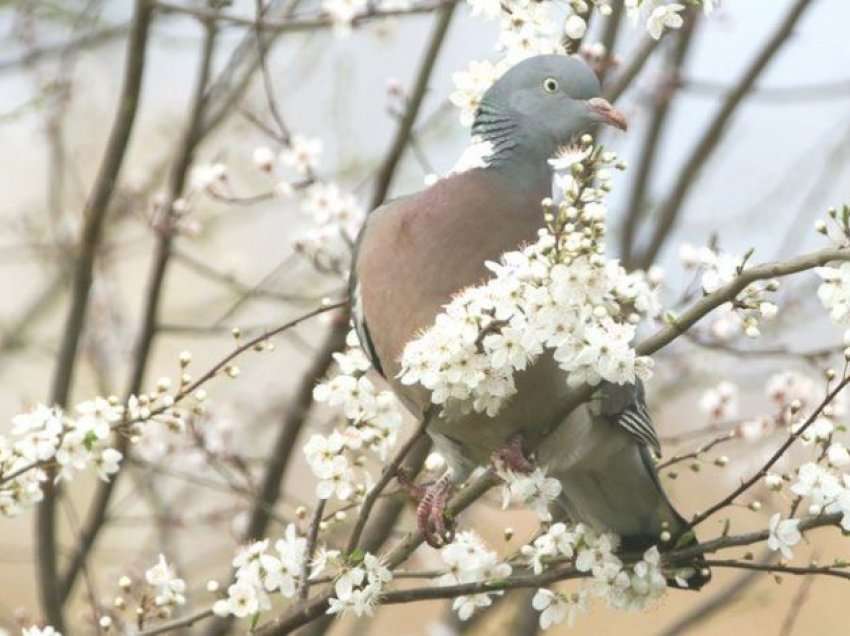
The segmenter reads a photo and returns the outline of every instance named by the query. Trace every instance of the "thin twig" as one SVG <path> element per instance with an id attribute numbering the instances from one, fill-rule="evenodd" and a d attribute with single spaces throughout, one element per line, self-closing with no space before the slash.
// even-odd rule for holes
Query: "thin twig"
<path id="1" fill-rule="evenodd" d="M 675 455 L 668 460 L 660 463 L 656 465 L 656 469 L 659 471 L 689 459 L 696 459 L 713 448 L 719 445 L 730 441 L 737 438 L 737 434 L 734 430 L 720 435 L 691 452 Z"/>
<path id="2" fill-rule="evenodd" d="M 805 576 L 818 575 L 827 576 L 850 580 L 850 572 L 843 569 L 827 566 L 791 566 L 780 564 L 771 565 L 769 564 L 761 564 L 738 560 L 710 560 L 705 560 L 705 564 L 710 567 L 741 569 L 757 571 L 769 573 L 783 573 L 798 576 Z"/>
<path id="3" fill-rule="evenodd" d="M 305 555 L 299 583 L 298 596 L 302 600 L 306 599 L 309 593 L 309 587 L 307 583 L 310 571 L 310 565 L 316 548 L 319 530 L 321 523 L 327 499 L 320 499 L 316 506 L 309 530 Z"/>
<path id="4" fill-rule="evenodd" d="M 788 437 L 761 468 L 749 478 L 745 480 L 727 496 L 703 512 L 696 515 L 690 522 L 690 527 L 694 527 L 701 523 L 720 510 L 731 504 L 742 494 L 765 476 L 770 469 L 785 453 L 790 447 L 818 418 L 822 412 L 850 382 L 850 376 L 844 376 L 834 389 L 830 391 L 804 422 L 792 433 Z"/>
<path id="5" fill-rule="evenodd" d="M 138 636 L 153 636 L 170 632 L 175 631 L 182 628 L 191 626 L 198 622 L 214 615 L 212 609 L 208 608 L 178 619 L 164 623 L 146 630 L 138 632 Z"/>
<path id="6" fill-rule="evenodd" d="M 653 93 L 655 97 L 649 124 L 646 129 L 630 191 L 630 196 L 620 241 L 621 260 L 628 263 L 632 258 L 639 221 L 645 216 L 647 194 L 665 129 L 668 122 L 672 103 L 677 94 L 677 79 L 686 62 L 693 40 L 699 14 L 698 8 L 690 8 L 687 14 L 685 23 L 682 29 L 676 36 L 675 45 L 667 56 L 666 67 Z"/>
<path id="7" fill-rule="evenodd" d="M 25 67 L 61 56 L 65 56 L 72 52 L 85 50 L 125 36 L 130 32 L 131 25 L 117 25 L 103 27 L 97 30 L 76 37 L 68 41 L 49 45 L 36 49 L 30 50 L 20 56 L 0 61 L 0 73 L 15 70 L 21 67 Z"/>
<path id="8" fill-rule="evenodd" d="M 291 19 L 287 17 L 282 19 L 266 18 L 259 20 L 239 16 L 223 12 L 219 13 L 200 7 L 191 7 L 158 0 L 157 7 L 163 13 L 185 14 L 202 21 L 213 19 L 219 22 L 262 31 L 263 33 L 276 34 L 320 30 L 334 27 L 335 22 L 330 16 L 322 15 L 312 18 Z M 355 16 L 352 21 L 352 26 L 356 27 L 369 22 L 389 18 L 420 15 L 433 12 L 450 4 L 455 4 L 458 0 L 439 0 L 435 2 L 423 2 L 408 8 L 382 10 L 373 8 Z"/>
<path id="9" fill-rule="evenodd" d="M 267 341 L 273 337 L 296 326 L 309 319 L 326 312 L 347 307 L 348 300 L 317 308 L 245 342 L 227 355 L 192 383 L 180 389 L 174 397 L 174 404 L 177 404 L 216 376 L 236 358 L 243 353 L 254 348 L 258 345 Z M 35 461 L 10 473 L 0 476 L 0 485 L 12 480 L 29 470 L 48 465 L 49 461 Z M 166 406 L 152 411 L 150 417 L 154 417 L 165 411 Z M 139 419 L 121 423 L 116 426 L 135 424 Z"/>
<path id="10" fill-rule="evenodd" d="M 606 99 L 613 103 L 619 99 L 622 95 L 632 84 L 643 69 L 649 58 L 661 42 L 647 35 L 642 40 L 638 46 L 636 52 L 630 56 L 631 61 L 628 66 L 619 73 L 603 91 Z"/>
<path id="11" fill-rule="evenodd" d="M 406 110 L 397 130 L 392 144 L 378 174 L 371 202 L 370 208 L 374 209 L 384 202 L 396 171 L 396 167 L 408 142 L 416 120 L 429 83 L 432 72 L 453 16 L 456 4 L 450 1 L 442 7 L 428 46 L 423 57 L 414 87 L 410 94 Z"/>

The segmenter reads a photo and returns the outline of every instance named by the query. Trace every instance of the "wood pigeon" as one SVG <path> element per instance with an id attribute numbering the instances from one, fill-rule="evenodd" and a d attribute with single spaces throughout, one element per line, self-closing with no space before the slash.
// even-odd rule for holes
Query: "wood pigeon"
<path id="1" fill-rule="evenodd" d="M 543 222 L 541 200 L 551 195 L 552 173 L 548 160 L 561 148 L 602 123 L 626 130 L 625 117 L 601 96 L 601 85 L 591 69 L 577 57 L 545 54 L 527 59 L 507 71 L 483 96 L 471 132 L 492 144 L 487 166 L 444 178 L 421 192 L 390 201 L 369 214 L 356 244 L 350 282 L 352 314 L 363 350 L 409 410 L 421 418 L 431 402 L 424 387 L 402 385 L 397 378 L 404 346 L 430 325 L 456 293 L 489 278 L 485 263 L 536 239 Z M 556 421 L 568 392 L 565 376 L 551 357 L 543 356 L 529 369 L 516 375 L 517 395 L 494 417 L 476 413 L 432 418 L 427 431 L 448 462 L 454 483 L 465 479 L 472 469 L 499 456 L 517 470 L 528 469 L 522 448 L 541 431 L 553 431 L 536 450 L 536 460 L 563 483 L 555 514 L 622 536 L 625 547 L 642 548 L 658 543 L 664 529 L 674 538 L 687 530 L 687 523 L 672 507 L 658 480 L 650 450 L 660 450 L 640 385 L 601 384 L 593 401 L 575 410 L 564 422 Z M 450 535 L 442 512 L 449 492 L 446 480 L 440 480 L 426 491 L 417 516 L 428 543 L 440 547 Z M 704 582 L 705 573 L 697 573 L 689 583 L 692 588 Z"/>

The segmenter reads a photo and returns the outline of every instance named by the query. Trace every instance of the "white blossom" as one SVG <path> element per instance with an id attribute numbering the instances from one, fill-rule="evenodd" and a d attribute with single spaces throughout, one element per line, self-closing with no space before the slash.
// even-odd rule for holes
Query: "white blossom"
<path id="1" fill-rule="evenodd" d="M 684 4 L 674 3 L 654 7 L 647 20 L 646 27 L 650 36 L 657 40 L 660 38 L 665 28 L 672 29 L 677 29 L 681 27 L 683 23 L 683 18 L 679 13 L 685 9 Z"/>
<path id="2" fill-rule="evenodd" d="M 816 272 L 821 278 L 823 282 L 819 287 L 817 293 L 819 298 L 830 314 L 831 319 L 838 325 L 850 325 L 850 262 L 843 262 L 837 266 L 828 266 L 816 268 Z"/>
<path id="3" fill-rule="evenodd" d="M 493 19 L 499 17 L 501 13 L 501 0 L 467 0 L 472 10 L 471 12 L 474 17 L 480 15 L 487 19 Z"/>
<path id="4" fill-rule="evenodd" d="M 477 609 L 487 607 L 491 605 L 492 601 L 491 597 L 486 593 L 471 595 L 462 595 L 455 598 L 452 604 L 452 609 L 458 612 L 458 616 L 461 621 L 465 621 L 469 619 Z"/>
<path id="5" fill-rule="evenodd" d="M 769 549 L 775 551 L 779 550 L 785 559 L 790 559 L 794 557 L 791 548 L 797 544 L 802 538 L 798 528 L 799 523 L 799 519 L 782 519 L 780 513 L 776 513 L 770 518 L 769 525 L 769 532 L 768 545 Z"/>
<path id="6" fill-rule="evenodd" d="M 850 453 L 845 445 L 838 442 L 834 442 L 827 448 L 827 460 L 831 466 L 839 468 L 850 465 Z"/>
<path id="7" fill-rule="evenodd" d="M 461 110 L 460 119 L 463 126 L 471 126 L 474 121 L 474 117 L 484 93 L 501 75 L 505 69 L 497 67 L 488 61 L 472 61 L 466 71 L 457 71 L 451 76 L 456 88 L 449 96 L 450 101 Z"/>
<path id="8" fill-rule="evenodd" d="M 379 558 L 366 552 L 361 565 L 351 568 L 338 577 L 334 586 L 335 597 L 330 598 L 327 614 L 342 614 L 350 611 L 359 617 L 365 615 L 371 616 L 384 588 L 392 579 L 392 574 Z"/>
<path id="9" fill-rule="evenodd" d="M 544 468 L 536 467 L 531 473 L 525 474 L 508 471 L 501 471 L 500 475 L 505 481 L 503 492 L 503 508 L 507 508 L 511 502 L 517 502 L 527 507 L 535 512 L 541 520 L 548 520 L 552 517 L 549 512 L 549 505 L 561 494 L 562 486 L 558 479 L 547 477 Z"/>
<path id="10" fill-rule="evenodd" d="M 258 613 L 263 607 L 260 603 L 260 599 L 256 587 L 247 580 L 241 579 L 228 587 L 228 594 L 226 598 L 216 601 L 213 607 L 213 612 L 218 616 L 226 616 L 230 615 L 240 618 L 252 616 Z"/>
<path id="11" fill-rule="evenodd" d="M 810 501 L 811 505 L 819 511 L 827 504 L 836 499 L 842 488 L 838 479 L 827 469 L 812 462 L 808 462 L 799 468 L 796 482 L 791 487 L 791 492 Z"/>
<path id="12" fill-rule="evenodd" d="M 317 167 L 319 157 L 323 148 L 322 140 L 297 134 L 292 136 L 289 144 L 280 154 L 279 158 L 283 165 L 292 168 L 301 175 L 306 175 Z M 325 0 L 322 7 L 328 12 L 328 4 L 332 2 L 335 8 L 343 4 L 353 6 L 357 4 L 366 5 L 358 0 Z"/>
<path id="13" fill-rule="evenodd" d="M 145 576 L 147 583 L 155 588 L 155 602 L 157 606 L 183 605 L 186 601 L 184 594 L 186 587 L 185 581 L 177 576 L 172 566 L 167 563 L 164 555 L 160 554 L 158 561 L 155 565 L 146 571 Z"/>
<path id="14" fill-rule="evenodd" d="M 850 475 L 844 474 L 842 477 L 842 488 L 834 500 L 826 506 L 826 512 L 831 513 L 839 512 L 842 514 L 841 525 L 844 531 L 850 531 Z"/>
<path id="15" fill-rule="evenodd" d="M 707 413 L 711 419 L 718 421 L 727 421 L 738 417 L 738 397 L 739 393 L 737 385 L 727 381 L 723 381 L 717 385 L 705 391 L 699 402 L 700 409 Z"/>
<path id="16" fill-rule="evenodd" d="M 265 539 L 254 542 L 240 549 L 231 563 L 235 569 L 235 582 L 228 587 L 226 598 L 221 599 L 214 604 L 213 611 L 216 615 L 223 616 L 231 615 L 240 618 L 250 617 L 271 608 L 271 599 L 269 594 L 277 592 L 286 598 L 294 597 L 302 580 L 307 552 L 307 538 L 298 535 L 294 524 L 288 524 L 281 538 L 274 543 L 274 552 L 269 551 L 270 539 Z M 316 552 L 324 563 L 314 565 L 313 571 L 315 575 L 317 565 L 321 569 L 331 559 L 337 556 L 338 552 L 319 546 Z"/>
<path id="17" fill-rule="evenodd" d="M 501 561 L 496 553 L 488 548 L 474 531 L 465 531 L 457 534 L 452 543 L 440 549 L 440 556 L 449 571 L 436 581 L 441 586 L 490 581 L 506 578 L 511 574 L 511 566 Z M 492 603 L 490 596 L 501 594 L 494 592 L 484 593 L 456 598 L 453 605 L 461 620 L 467 620 L 479 607 L 487 607 Z"/>
<path id="18" fill-rule="evenodd" d="M 576 14 L 574 14 L 569 16 L 565 22 L 564 31 L 567 36 L 568 37 L 575 40 L 581 39 L 585 34 L 587 30 L 587 23 L 582 17 Z"/>
<path id="19" fill-rule="evenodd" d="M 541 629 L 545 630 L 554 625 L 560 624 L 566 621 L 569 628 L 573 626 L 578 615 L 587 611 L 587 594 L 583 591 L 568 595 L 555 592 L 545 588 L 539 588 L 532 599 L 532 605 L 534 609 L 540 612 L 539 622 Z"/>
<path id="20" fill-rule="evenodd" d="M 569 527 L 561 521 L 550 526 L 546 532 L 535 538 L 532 544 L 523 546 L 520 552 L 532 568 L 535 574 L 539 574 L 544 571 L 547 560 L 561 557 L 570 559 L 575 555 L 576 547 L 587 531 L 583 524 L 578 524 L 574 527 Z"/>

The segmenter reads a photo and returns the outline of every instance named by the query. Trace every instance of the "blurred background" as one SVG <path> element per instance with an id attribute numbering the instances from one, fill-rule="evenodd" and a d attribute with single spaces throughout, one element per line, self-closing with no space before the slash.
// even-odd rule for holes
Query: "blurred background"
<path id="1" fill-rule="evenodd" d="M 233 348 L 232 327 L 254 334 L 315 308 L 321 298 L 344 300 L 343 265 L 321 271 L 295 247 L 313 223 L 293 197 L 269 196 L 275 182 L 251 160 L 257 146 L 275 147 L 275 139 L 254 122 L 274 123 L 255 53 L 254 2 L 238 0 L 222 10 L 240 20 L 220 21 L 209 75 L 223 91 L 194 154 L 195 165 L 226 165 L 228 197 L 194 194 L 184 228 L 170 242 L 148 359 L 139 370 L 137 352 L 162 241 L 149 222 L 157 200 L 168 192 L 201 61 L 206 5 L 187 1 L 155 11 L 134 131 L 108 207 L 70 399 L 123 394 L 138 373 L 148 389 L 162 376 L 178 377 L 178 352 L 191 350 L 193 373 L 207 369 Z M 812 223 L 850 195 L 850 5 L 842 0 L 813 0 L 786 33 L 739 100 L 729 99 L 798 2 L 787 0 L 727 0 L 711 16 L 698 18 L 686 45 L 680 32 L 668 35 L 653 49 L 645 66 L 616 102 L 631 121 L 628 133 L 607 133 L 602 142 L 628 161 L 630 169 L 618 177 L 610 203 L 611 253 L 642 252 L 680 185 L 686 191 L 676 207 L 676 222 L 657 247 L 671 307 L 681 302 L 694 277 L 680 262 L 680 244 L 713 245 L 738 255 L 754 247 L 754 262 L 791 256 L 822 245 Z M 0 1 L 0 332 L 0 433 L 13 415 L 47 399 L 71 295 L 69 281 L 83 216 L 103 156 L 121 90 L 132 5 L 121 1 Z M 91 599 L 111 605 L 120 575 L 140 576 L 163 551 L 189 583 L 189 606 L 202 608 L 215 598 L 203 587 L 209 578 L 226 581 L 231 555 L 252 527 L 274 537 L 301 505 L 311 506 L 314 485 L 299 448 L 306 432 L 331 428 L 335 414 L 310 404 L 310 387 L 327 371 L 342 330 L 323 317 L 279 337 L 275 351 L 246 357 L 238 379 L 218 378 L 210 389 L 210 411 L 193 431 L 135 451 L 104 510 L 103 526 L 67 592 L 66 622 L 73 633 L 91 633 Z M 365 21 L 344 37 L 326 24 L 281 33 L 268 42 L 266 61 L 274 102 L 290 131 L 323 141 L 317 174 L 356 195 L 367 208 L 440 12 L 442 8 Z M 721 428 L 774 412 L 764 385 L 778 371 L 793 370 L 820 382 L 842 337 L 811 300 L 818 278 L 806 274 L 782 287 L 780 316 L 755 344 L 708 320 L 693 337 L 659 354 L 649 402 L 668 457 L 697 448 Z M 640 615 L 614 612 L 599 604 L 572 629 L 554 627 L 551 633 L 606 634 L 846 634 L 845 583 L 838 579 L 793 579 L 720 570 L 702 594 L 672 592 L 656 607 Z M 462 2 L 455 10 L 429 77 L 410 143 L 395 169 L 388 195 L 416 191 L 430 173 L 446 174 L 467 144 L 468 135 L 448 97 L 454 90 L 452 75 L 473 60 L 493 58 L 498 27 L 475 17 Z M 446 601 L 382 608 L 372 621 L 340 620 L 329 627 L 334 634 L 534 633 L 537 615 L 524 610 L 529 597 L 518 591 L 465 626 L 454 621 Z M 719 499 L 782 439 L 769 433 L 733 443 L 661 474 L 673 499 L 686 516 Z M 0 522 L 0 628 L 40 619 L 33 512 Z M 88 475 L 67 488 L 57 509 L 59 570 L 73 563 L 102 486 Z M 462 518 L 502 552 L 515 550 L 534 532 L 535 520 L 526 514 L 500 510 L 495 496 Z M 644 31 L 620 20 L 608 79 L 614 82 L 646 46 Z M 763 528 L 783 497 L 760 492 L 761 511 L 742 508 L 731 515 L 734 532 Z M 800 559 L 848 556 L 839 534 L 831 529 L 816 532 L 817 545 L 798 547 Z M 738 408 L 714 415 L 704 394 L 723 380 L 736 385 Z M 270 482 L 282 484 L 264 520 L 257 512 L 257 494 Z M 592 21 L 586 44 L 612 37 L 611 18 Z M 317 2 L 303 0 L 285 20 L 320 16 Z M 389 540 L 413 527 L 409 505 L 389 529 Z M 409 567 L 436 567 L 436 553 L 422 548 Z M 718 535 L 721 522 L 709 521 L 701 534 Z M 721 453 L 732 460 L 723 468 L 713 463 Z M 502 536 L 506 525 L 516 530 L 511 542 Z M 282 461 L 279 448 L 296 449 Z"/>

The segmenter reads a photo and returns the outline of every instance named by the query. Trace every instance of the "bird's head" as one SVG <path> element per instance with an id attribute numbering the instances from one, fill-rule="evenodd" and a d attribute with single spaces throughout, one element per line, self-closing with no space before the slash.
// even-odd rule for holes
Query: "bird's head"
<path id="1" fill-rule="evenodd" d="M 526 59 L 510 69 L 490 87 L 483 97 L 472 130 L 473 134 L 492 142 L 497 153 L 523 149 L 534 149 L 549 156 L 559 147 L 569 144 L 601 123 L 625 130 L 627 126 L 625 116 L 601 96 L 601 87 L 598 79 L 590 67 L 579 58 L 563 55 L 541 55 Z"/>

